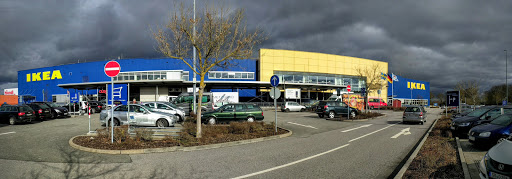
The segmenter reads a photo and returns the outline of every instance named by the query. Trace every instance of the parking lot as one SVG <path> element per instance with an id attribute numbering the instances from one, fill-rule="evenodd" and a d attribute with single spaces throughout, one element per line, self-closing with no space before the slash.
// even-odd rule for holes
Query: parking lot
<path id="1" fill-rule="evenodd" d="M 266 172 L 259 177 L 266 178 L 309 177 L 321 176 L 326 177 L 335 177 L 344 176 L 348 178 L 381 178 L 388 177 L 405 157 L 425 132 L 439 113 L 432 109 L 431 115 L 424 125 L 414 124 L 401 124 L 402 112 L 382 111 L 386 116 L 368 120 L 356 120 L 334 121 L 319 117 L 313 112 L 278 112 L 278 126 L 293 131 L 293 136 L 281 139 L 238 146 L 201 151 L 160 153 L 133 155 L 112 155 L 84 152 L 71 148 L 68 143 L 70 138 L 77 135 L 85 135 L 88 131 L 88 116 L 71 117 L 19 125 L 1 125 L 0 130 L 0 142 L 8 144 L 0 146 L 0 161 L 7 166 L 0 175 L 9 178 L 31 170 L 34 164 L 38 166 L 44 163 L 75 163 L 101 165 L 93 168 L 108 168 L 116 167 L 132 169 L 111 171 L 100 175 L 111 176 L 121 173 L 134 176 L 149 177 L 154 170 L 166 172 L 172 172 L 170 176 L 187 176 L 191 173 L 200 173 L 191 178 L 211 177 L 216 178 L 231 178 L 281 166 L 288 163 L 287 167 L 281 169 L 277 172 Z M 91 118 L 93 130 L 101 127 L 98 120 L 100 114 L 92 114 Z M 271 110 L 264 110 L 265 122 L 273 122 L 275 113 Z M 33 161 L 37 163 L 22 163 L 15 161 Z M 101 171 L 86 171 L 94 174 Z M 167 166 L 172 166 L 173 170 L 167 170 Z M 42 176 L 54 176 L 46 173 Z M 365 169 L 374 168 L 370 171 Z"/>

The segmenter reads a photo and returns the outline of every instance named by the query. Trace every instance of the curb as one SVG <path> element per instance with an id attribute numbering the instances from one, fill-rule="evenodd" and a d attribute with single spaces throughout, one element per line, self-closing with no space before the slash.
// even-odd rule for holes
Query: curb
<path id="1" fill-rule="evenodd" d="M 80 136 L 88 136 L 86 135 L 81 135 L 73 137 L 69 140 L 69 145 L 74 148 L 80 150 L 88 152 L 106 154 L 115 154 L 113 155 L 122 154 L 139 154 L 160 153 L 165 152 L 188 151 L 192 151 L 203 150 L 228 147 L 247 144 L 265 141 L 283 138 L 288 137 L 292 135 L 292 131 L 285 129 L 289 132 L 284 134 L 279 135 L 259 138 L 245 140 L 214 144 L 197 146 L 185 147 L 177 146 L 173 147 L 157 148 L 137 149 L 125 150 L 111 150 L 97 149 L 85 147 L 78 145 L 73 142 L 73 139 Z"/>
<path id="2" fill-rule="evenodd" d="M 467 163 L 465 159 L 464 154 L 461 147 L 459 138 L 457 137 L 456 136 L 456 141 L 458 153 L 459 153 L 458 157 L 461 162 L 464 175 L 464 177 L 465 179 L 469 179 L 471 178 L 470 175 L 469 170 L 467 166 Z"/>
<path id="3" fill-rule="evenodd" d="M 419 152 L 419 151 L 422 147 L 424 143 L 428 137 L 428 135 L 432 130 L 436 123 L 437 123 L 438 119 L 436 119 L 429 129 L 423 136 L 422 140 L 418 143 L 417 144 L 412 152 L 413 153 L 409 152 L 409 156 L 405 162 L 405 164 L 403 160 L 401 163 L 403 163 L 403 165 L 393 178 L 392 176 L 394 175 L 392 174 L 396 172 L 396 168 L 395 171 L 387 178 L 392 178 L 397 179 L 402 178 L 405 173 L 412 162 Z"/>

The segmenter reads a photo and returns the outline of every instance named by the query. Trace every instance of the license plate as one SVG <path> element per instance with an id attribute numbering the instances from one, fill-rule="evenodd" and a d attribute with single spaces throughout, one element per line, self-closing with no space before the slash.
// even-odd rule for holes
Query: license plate
<path id="1" fill-rule="evenodd" d="M 489 171 L 489 175 L 491 178 L 500 179 L 510 179 L 510 177 L 508 176 L 503 175 L 498 173 L 490 172 Z"/>
<path id="2" fill-rule="evenodd" d="M 473 136 L 469 136 L 469 140 L 474 141 L 475 141 L 475 137 Z"/>
<path id="3" fill-rule="evenodd" d="M 30 116 L 33 115 L 29 113 L 25 115 Z"/>
<path id="4" fill-rule="evenodd" d="M 68 113 L 64 113 L 64 115 L 68 115 Z"/>
<path id="5" fill-rule="evenodd" d="M 453 126 L 450 127 L 451 130 L 455 130 L 455 127 Z"/>

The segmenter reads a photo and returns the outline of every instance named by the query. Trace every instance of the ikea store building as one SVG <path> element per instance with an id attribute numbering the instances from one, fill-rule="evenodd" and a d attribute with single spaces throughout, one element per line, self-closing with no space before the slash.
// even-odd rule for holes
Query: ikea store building
<path id="1" fill-rule="evenodd" d="M 259 49 L 259 59 L 253 60 L 236 60 L 237 65 L 229 68 L 219 68 L 209 72 L 205 77 L 206 91 L 213 92 L 238 92 L 240 102 L 263 102 L 272 101 L 269 97 L 268 92 L 270 88 L 270 77 L 277 74 L 280 78 L 279 88 L 284 92 L 293 89 L 301 95 L 282 95 L 280 100 L 294 100 L 315 99 L 320 100 L 329 98 L 338 88 L 347 93 L 346 87 L 350 84 L 352 93 L 358 94 L 365 85 L 364 80 L 359 78 L 356 70 L 378 64 L 383 73 L 388 73 L 388 63 L 374 60 L 352 57 L 310 52 L 270 49 Z M 104 66 L 109 61 L 95 61 L 18 71 L 18 83 L 19 103 L 25 103 L 33 101 L 74 102 L 81 100 L 104 100 L 109 98 L 111 79 L 104 73 Z M 148 101 L 167 100 L 169 96 L 176 96 L 183 92 L 191 92 L 193 84 L 193 73 L 189 67 L 180 60 L 164 58 L 165 59 L 123 59 L 115 60 L 121 65 L 121 71 L 118 76 L 113 78 L 114 84 L 114 100 L 125 104 L 129 101 L 143 102 Z M 398 84 L 394 89 L 402 94 L 407 86 Z M 381 90 L 382 94 L 389 94 L 388 88 L 384 86 Z M 371 91 L 368 96 L 379 97 L 376 91 Z M 428 83 L 421 83 L 426 85 L 425 90 L 429 91 Z M 384 95 L 380 97 L 386 101 L 388 97 Z M 430 96 L 417 93 L 423 98 Z"/>

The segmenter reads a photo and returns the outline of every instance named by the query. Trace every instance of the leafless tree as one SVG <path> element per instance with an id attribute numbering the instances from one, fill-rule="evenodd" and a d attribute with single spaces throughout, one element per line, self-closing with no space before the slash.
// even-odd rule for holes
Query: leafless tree
<path id="1" fill-rule="evenodd" d="M 455 89 L 460 91 L 460 95 L 461 100 L 464 100 L 466 104 L 469 104 L 474 105 L 478 103 L 479 103 L 479 83 L 475 80 L 470 80 L 468 81 L 460 81 L 456 84 Z M 467 100 L 469 99 L 470 101 L 468 102 Z"/>
<path id="2" fill-rule="evenodd" d="M 157 50 L 168 57 L 180 60 L 190 67 L 195 74 L 199 75 L 200 81 L 198 99 L 201 99 L 205 88 L 204 78 L 207 73 L 213 69 L 218 68 L 226 68 L 231 66 L 235 63 L 233 59 L 248 59 L 252 54 L 256 45 L 262 42 L 266 38 L 261 30 L 258 29 L 252 32 L 247 31 L 247 26 L 244 21 L 244 9 L 239 9 L 232 11 L 227 8 L 218 8 L 207 5 L 199 11 L 199 16 L 194 21 L 192 8 L 185 8 L 182 3 L 179 7 L 175 7 L 175 11 L 170 14 L 170 20 L 164 27 L 160 27 L 155 31 L 153 31 L 153 37 L 158 44 Z M 197 126 L 197 138 L 201 138 L 201 110 L 197 110 L 196 118 Z M 191 59 L 194 47 L 197 51 L 197 68 L 193 69 L 193 59 Z M 202 100 L 198 100 L 197 109 L 201 109 L 201 104 Z M 194 25 L 197 31 L 194 35 Z"/>
<path id="3" fill-rule="evenodd" d="M 365 102 L 367 98 L 369 93 L 380 89 L 384 86 L 385 86 L 387 82 L 386 81 L 381 79 L 381 75 L 383 71 L 381 65 L 377 64 L 373 64 L 373 65 L 362 67 L 358 67 L 355 69 L 356 73 L 360 80 L 364 80 L 366 85 L 366 89 Z"/>

